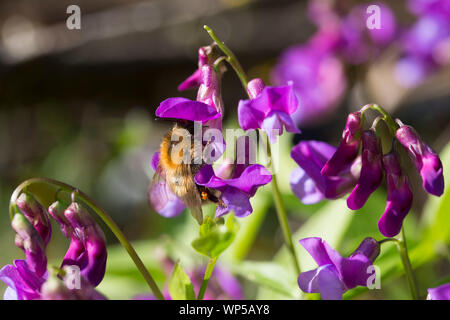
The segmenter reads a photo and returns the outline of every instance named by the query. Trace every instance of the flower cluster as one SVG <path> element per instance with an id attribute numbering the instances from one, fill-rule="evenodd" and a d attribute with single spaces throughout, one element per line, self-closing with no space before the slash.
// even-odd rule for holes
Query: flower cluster
<path id="1" fill-rule="evenodd" d="M 20 300 L 43 299 L 106 299 L 95 288 L 104 278 L 107 255 L 105 238 L 101 229 L 82 206 L 76 202 L 67 207 L 62 202 L 58 201 L 51 205 L 47 211 L 31 194 L 24 192 L 19 196 L 16 203 L 21 212 L 14 215 L 12 222 L 12 226 L 16 233 L 15 244 L 25 252 L 26 260 L 15 260 L 13 265 L 6 265 L 0 271 L 0 279 L 8 286 L 3 299 L 16 299 Z M 51 226 L 48 213 L 58 222 L 64 235 L 70 239 L 70 246 L 57 272 L 53 270 L 47 271 L 47 264 L 46 247 L 51 237 Z M 74 267 L 80 271 L 79 278 L 73 281 L 79 281 L 79 287 L 69 287 L 62 281 L 63 275 L 71 272 Z"/>
<path id="2" fill-rule="evenodd" d="M 429 75 L 442 66 L 450 64 L 450 57 L 448 47 L 450 39 L 450 0 L 433 0 L 429 1 L 421 0 L 408 0 L 408 7 L 412 13 L 418 16 L 414 24 L 404 32 L 400 39 L 400 43 L 402 54 L 395 67 L 395 75 L 399 82 L 407 87 L 412 87 L 421 83 Z"/>
<path id="3" fill-rule="evenodd" d="M 310 19 L 317 27 L 317 32 L 304 44 L 291 47 L 283 53 L 272 73 L 272 78 L 275 84 L 285 84 L 292 80 L 294 90 L 300 102 L 300 107 L 293 115 L 294 121 L 302 125 L 308 125 L 315 124 L 335 110 L 342 98 L 347 87 L 347 77 L 345 73 L 346 64 L 357 65 L 365 62 L 384 47 L 391 43 L 397 33 L 395 18 L 389 7 L 384 4 L 376 3 L 380 10 L 382 28 L 367 29 L 366 24 L 367 15 L 366 6 L 357 5 L 344 15 L 329 1 L 310 1 L 308 7 L 308 15 Z"/>
<path id="4" fill-rule="evenodd" d="M 349 114 L 340 145 L 335 148 L 323 142 L 313 141 L 302 141 L 291 151 L 291 156 L 299 166 L 291 175 L 291 187 L 300 200 L 306 204 L 315 203 L 325 198 L 330 199 L 335 199 L 349 193 L 347 204 L 350 209 L 357 210 L 363 207 L 369 197 L 381 184 L 384 176 L 387 184 L 387 203 L 385 211 L 378 223 L 379 230 L 384 236 L 391 237 L 399 233 L 403 220 L 411 208 L 413 197 L 407 177 L 400 163 L 399 153 L 393 148 L 390 152 L 383 154 L 380 139 L 376 132 L 376 121 L 370 129 L 364 130 L 363 114 L 367 107 L 360 111 Z M 444 189 L 443 168 L 438 155 L 423 140 L 413 128 L 398 121 L 401 126 L 396 126 L 394 140 L 404 147 L 417 168 L 422 178 L 425 191 L 436 196 L 442 195 Z"/>
<path id="5" fill-rule="evenodd" d="M 232 211 L 240 218 L 249 215 L 253 210 L 249 200 L 254 196 L 258 188 L 268 183 L 272 180 L 270 172 L 263 166 L 259 164 L 255 164 L 249 155 L 256 146 L 252 145 L 247 145 L 244 159 L 237 159 L 230 163 L 226 162 L 220 167 L 214 166 L 214 161 L 207 160 L 216 159 L 223 154 L 226 145 L 222 133 L 223 104 L 220 89 L 220 81 L 222 74 L 220 66 L 220 57 L 215 54 L 213 45 L 200 48 L 199 55 L 198 69 L 186 80 L 179 86 L 179 90 L 198 88 L 197 101 L 179 97 L 166 99 L 159 106 L 156 111 L 156 115 L 161 118 L 167 118 L 188 127 L 194 126 L 193 122 L 201 122 L 203 139 L 200 147 L 212 149 L 215 155 L 210 157 L 203 155 L 199 162 L 194 149 L 194 155 L 187 157 L 188 162 L 182 171 L 188 172 L 194 176 L 195 187 L 206 197 L 201 200 L 211 200 L 217 203 L 216 218 Z M 292 84 L 276 87 L 266 86 L 261 79 L 254 79 L 248 82 L 247 89 L 250 100 L 240 100 L 238 108 L 238 118 L 241 128 L 245 130 L 262 129 L 267 133 L 270 143 L 275 143 L 278 135 L 282 134 L 284 127 L 288 132 L 300 133 L 290 116 L 297 110 L 298 102 L 293 90 Z M 169 171 L 173 166 L 164 166 L 167 150 L 161 144 L 161 150 L 153 155 L 152 166 L 156 173 L 149 191 L 149 198 L 151 206 L 160 214 L 166 217 L 173 217 L 178 215 L 187 207 L 191 207 L 187 200 L 172 182 L 179 178 L 179 174 L 169 177 Z M 192 145 L 197 145 L 195 133 L 189 137 Z M 211 128 L 220 134 L 209 135 Z M 241 143 L 237 142 L 238 148 Z M 173 143 L 169 149 L 174 147 Z"/>

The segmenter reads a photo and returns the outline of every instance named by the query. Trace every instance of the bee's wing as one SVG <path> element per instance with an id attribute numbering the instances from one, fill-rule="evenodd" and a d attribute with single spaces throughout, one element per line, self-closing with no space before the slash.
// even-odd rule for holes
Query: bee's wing
<path id="1" fill-rule="evenodd" d="M 148 194 L 150 206 L 157 212 L 161 215 L 165 217 L 174 217 L 179 215 L 185 208 L 184 204 L 170 189 L 166 182 L 164 172 L 162 171 L 160 166 L 158 166 L 152 179 L 151 183 L 149 187 Z"/>

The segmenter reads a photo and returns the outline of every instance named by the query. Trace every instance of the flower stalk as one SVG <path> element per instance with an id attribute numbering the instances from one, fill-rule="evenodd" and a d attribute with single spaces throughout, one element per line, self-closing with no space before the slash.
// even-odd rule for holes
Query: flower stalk
<path id="1" fill-rule="evenodd" d="M 59 191 L 65 191 L 71 193 L 73 197 L 77 198 L 83 202 L 91 208 L 103 221 L 113 233 L 121 244 L 125 249 L 148 284 L 157 299 L 164 300 L 163 295 L 153 278 L 138 255 L 134 248 L 117 225 L 108 214 L 93 201 L 89 196 L 72 186 L 62 182 L 48 178 L 33 178 L 25 181 L 18 186 L 14 191 L 11 197 L 9 208 L 10 219 L 14 217 L 15 212 L 18 212 L 16 201 L 21 192 L 32 184 L 39 183 L 43 183 L 51 186 L 55 186 L 59 188 Z"/>
<path id="2" fill-rule="evenodd" d="M 404 228 L 402 227 L 401 235 L 400 239 L 396 242 L 406 275 L 413 300 L 419 300 L 419 293 L 418 286 L 412 267 L 409 257 L 408 253 Z"/>
<path id="3" fill-rule="evenodd" d="M 199 300 L 203 300 L 207 287 L 216 263 L 218 257 L 216 257 L 210 259 L 207 265 L 200 289 L 198 295 L 197 299 Z"/>
<path id="4" fill-rule="evenodd" d="M 280 192 L 275 174 L 272 174 L 272 182 L 271 182 L 273 194 L 277 215 L 283 234 L 285 242 L 292 257 L 297 274 L 300 274 L 301 271 L 292 239 L 292 235 L 289 226 L 285 206 Z M 247 89 L 248 81 L 247 75 L 234 54 L 217 36 L 211 28 L 205 25 L 204 28 L 222 51 L 227 56 L 226 60 L 232 67 L 238 76 L 246 93 L 252 98 L 249 94 Z M 269 143 L 268 146 L 268 157 L 271 158 L 271 148 Z"/>

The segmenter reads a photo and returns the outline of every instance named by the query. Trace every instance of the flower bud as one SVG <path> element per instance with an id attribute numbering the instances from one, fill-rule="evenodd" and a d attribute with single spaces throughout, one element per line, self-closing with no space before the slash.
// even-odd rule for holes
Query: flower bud
<path id="1" fill-rule="evenodd" d="M 347 199 L 347 204 L 350 209 L 357 210 L 363 206 L 371 194 L 378 188 L 382 181 L 383 175 L 381 142 L 373 130 L 365 130 L 362 135 L 362 149 L 361 162 L 362 160 L 361 173 L 358 182 L 350 195 Z"/>
<path id="2" fill-rule="evenodd" d="M 29 193 L 23 192 L 16 201 L 16 203 L 19 208 L 28 220 L 33 226 L 42 238 L 46 246 L 50 240 L 51 236 L 51 225 L 47 214 L 45 210 L 37 200 Z"/>
<path id="3" fill-rule="evenodd" d="M 352 253 L 351 257 L 356 255 L 358 254 L 362 254 L 368 258 L 372 262 L 374 262 L 380 253 L 380 244 L 374 239 L 370 237 L 366 237 L 361 243 L 356 250 Z"/>
<path id="4" fill-rule="evenodd" d="M 408 152 L 410 157 L 413 161 L 423 180 L 423 188 L 429 193 L 436 196 L 442 196 L 444 189 L 444 184 L 443 169 L 441 161 L 437 153 L 432 150 L 430 146 L 426 144 L 416 131 L 411 126 L 403 125 L 396 131 L 396 138 Z"/>
<path id="5" fill-rule="evenodd" d="M 408 213 L 412 205 L 413 197 L 407 177 L 402 172 L 398 157 L 395 152 L 391 152 L 383 156 L 383 164 L 385 172 L 388 192 L 387 197 L 387 203 L 384 214 L 383 214 L 378 222 L 378 228 L 383 235 L 387 237 L 392 237 L 396 235 L 400 232 L 402 225 L 404 219 Z"/>
<path id="6" fill-rule="evenodd" d="M 253 99 L 257 97 L 263 90 L 265 86 L 265 84 L 263 80 L 259 78 L 254 78 L 256 79 L 252 79 L 247 85 L 247 90 L 250 97 L 251 98 Z"/>
<path id="7" fill-rule="evenodd" d="M 45 246 L 43 241 L 41 237 L 26 218 L 21 214 L 17 213 L 14 216 L 11 224 L 16 233 L 16 245 L 17 245 L 24 250 L 26 257 L 26 261 L 28 266 L 31 271 L 35 272 L 38 277 L 43 276 L 46 271 L 47 263 L 47 258 L 45 254 Z"/>
<path id="8" fill-rule="evenodd" d="M 104 235 L 101 229 L 80 204 L 74 202 L 65 210 L 64 215 L 70 223 L 73 229 L 71 245 L 67 254 L 70 254 L 72 249 L 74 254 L 72 256 L 78 257 L 79 259 L 72 261 L 66 256 L 63 262 L 63 266 L 66 265 L 75 264 L 79 266 L 81 271 L 81 274 L 86 277 L 92 285 L 96 286 L 100 283 L 104 276 L 107 258 L 106 243 Z M 76 255 L 79 252 L 83 253 Z"/>
<path id="9" fill-rule="evenodd" d="M 60 201 L 56 201 L 49 207 L 48 212 L 57 222 L 60 226 L 62 232 L 66 237 L 70 237 L 73 231 L 71 226 L 69 222 L 65 216 L 64 217 L 64 213 L 66 206 Z"/>
<path id="10" fill-rule="evenodd" d="M 348 115 L 347 122 L 343 133 L 341 142 L 338 148 L 335 153 L 332 157 L 324 166 L 321 171 L 321 174 L 325 176 L 335 176 L 337 175 L 348 166 L 351 164 L 358 154 L 361 137 L 362 124 L 361 117 L 362 116 L 361 112 L 353 112 Z"/>
<path id="11" fill-rule="evenodd" d="M 197 100 L 204 103 L 216 108 L 217 111 L 221 113 L 223 110 L 223 104 L 220 89 L 219 77 L 214 69 L 211 65 L 205 65 L 200 68 L 201 74 L 201 83 L 199 89 L 198 88 Z"/>

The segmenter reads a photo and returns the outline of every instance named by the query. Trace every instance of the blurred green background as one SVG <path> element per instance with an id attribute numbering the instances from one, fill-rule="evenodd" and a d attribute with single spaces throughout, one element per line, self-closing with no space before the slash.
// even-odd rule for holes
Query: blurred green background
<path id="1" fill-rule="evenodd" d="M 8 203 L 12 192 L 19 183 L 31 177 L 50 177 L 76 186 L 94 198 L 112 217 L 131 241 L 162 287 L 168 272 L 161 264 L 161 257 L 167 254 L 188 268 L 200 267 L 206 263 L 189 245 L 196 235 L 197 225 L 187 212 L 176 218 L 166 220 L 151 210 L 147 203 L 147 188 L 153 174 L 149 160 L 171 124 L 154 122 L 154 112 L 160 101 L 171 96 L 196 97 L 196 92 L 177 93 L 176 86 L 196 68 L 197 47 L 211 43 L 202 26 L 207 23 L 234 50 L 251 77 L 259 76 L 269 81 L 269 72 L 284 48 L 305 41 L 315 32 L 305 13 L 306 1 L 231 0 L 175 1 L 102 0 L 77 2 L 82 11 L 82 30 L 69 31 L 65 26 L 66 8 L 72 1 L 16 1 L 0 1 L 0 212 L 0 267 L 24 256 L 14 245 L 14 235 L 9 224 Z M 381 237 L 375 224 L 384 210 L 386 194 L 382 188 L 374 194 L 364 208 L 355 213 L 347 209 L 344 199 L 305 207 L 292 193 L 289 186 L 289 174 L 296 165 L 289 155 L 292 145 L 301 139 L 323 140 L 337 145 L 348 113 L 369 102 L 378 102 L 406 123 L 413 125 L 442 157 L 447 182 L 450 168 L 450 148 L 445 146 L 450 138 L 450 72 L 449 68 L 441 70 L 421 86 L 402 93 L 402 98 L 395 98 L 381 87 L 371 87 L 360 81 L 350 87 L 336 112 L 322 123 L 302 129 L 303 134 L 295 137 L 286 133 L 281 140 L 282 168 L 279 179 L 288 211 L 295 242 L 304 236 L 321 236 L 344 254 L 351 253 L 365 236 Z M 234 244 L 219 261 L 241 279 L 247 298 L 297 298 L 300 293 L 287 255 L 283 248 L 282 234 L 277 221 L 269 187 L 264 187 L 252 200 L 254 214 L 240 221 L 241 229 Z M 405 222 L 412 262 L 417 274 L 422 295 L 426 295 L 426 288 L 436 286 L 450 277 L 450 195 L 448 186 L 442 198 L 429 198 L 421 188 L 418 174 L 410 170 L 415 198 L 413 208 Z M 149 290 L 127 255 L 107 229 L 103 228 L 108 238 L 109 254 L 106 277 L 98 289 L 110 298 L 126 299 Z M 400 260 L 393 245 L 386 244 L 377 263 L 382 269 L 381 290 L 354 290 L 346 294 L 346 298 L 409 299 L 407 283 L 402 274 Z M 235 74 L 229 70 L 223 78 L 223 96 L 226 110 L 224 127 L 237 128 L 236 105 L 245 95 Z M 49 249 L 50 264 L 59 265 L 67 247 L 67 242 L 54 224 L 54 234 Z M 297 245 L 303 271 L 313 267 L 310 257 Z M 393 8 L 401 21 L 410 19 L 400 0 Z M 364 101 L 360 92 L 366 92 L 374 101 Z M 48 204 L 53 200 L 45 195 L 41 200 Z M 6 287 L 0 282 L 0 292 Z"/>

